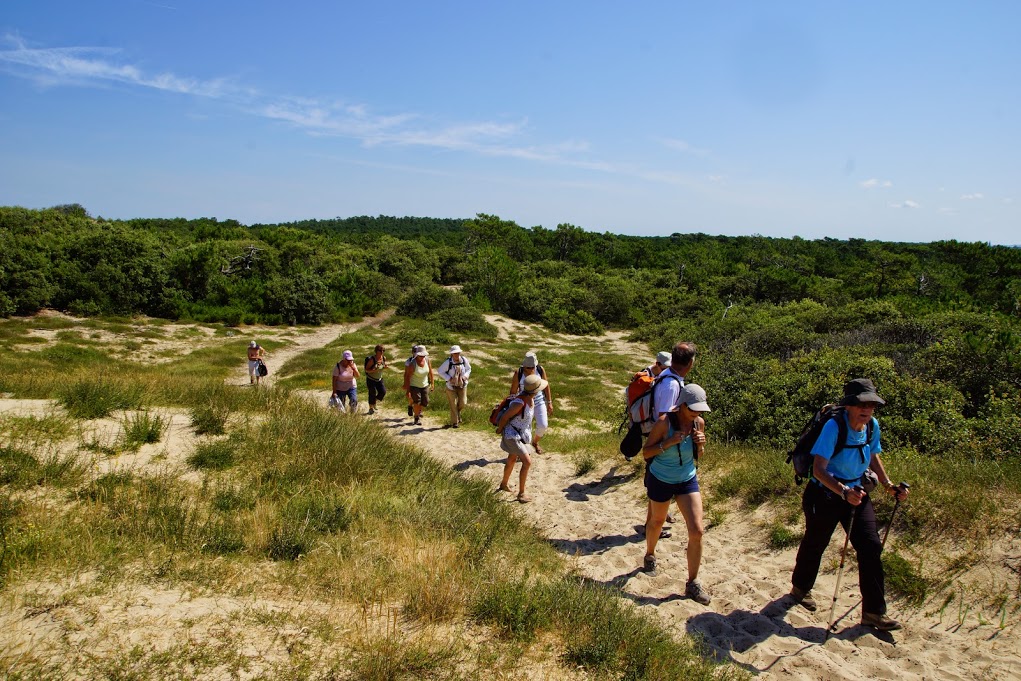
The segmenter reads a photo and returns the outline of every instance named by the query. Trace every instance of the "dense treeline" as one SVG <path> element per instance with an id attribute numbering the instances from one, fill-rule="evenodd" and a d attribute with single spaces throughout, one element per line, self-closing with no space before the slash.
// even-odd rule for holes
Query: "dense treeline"
<path id="1" fill-rule="evenodd" d="M 704 352 L 693 376 L 712 390 L 715 408 L 712 426 L 720 435 L 759 442 L 787 442 L 811 408 L 839 393 L 840 382 L 851 375 L 872 375 L 892 399 L 883 416 L 889 444 L 925 453 L 1000 456 L 1021 452 L 1021 249 L 951 241 L 925 244 L 674 234 L 668 237 L 636 237 L 591 233 L 571 225 L 527 228 L 484 214 L 470 220 L 370 217 L 247 226 L 232 220 L 143 219 L 124 221 L 93 220 L 80 205 L 38 211 L 0 207 L 0 315 L 28 314 L 47 306 L 87 315 L 144 313 L 155 316 L 231 323 L 316 323 L 373 313 L 390 306 L 422 319 L 423 340 L 449 330 L 467 334 L 484 327 L 480 312 L 494 310 L 566 333 L 595 333 L 607 326 L 632 329 L 638 338 L 664 350 L 677 339 L 696 340 Z M 461 284 L 460 294 L 439 286 Z"/>

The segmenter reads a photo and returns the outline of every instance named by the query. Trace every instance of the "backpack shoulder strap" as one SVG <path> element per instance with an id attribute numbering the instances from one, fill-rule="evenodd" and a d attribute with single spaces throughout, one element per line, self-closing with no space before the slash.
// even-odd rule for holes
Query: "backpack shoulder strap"
<path id="1" fill-rule="evenodd" d="M 832 456 L 835 456 L 847 446 L 848 427 L 842 410 L 839 412 L 833 412 L 830 418 L 837 421 L 838 432 Z"/>

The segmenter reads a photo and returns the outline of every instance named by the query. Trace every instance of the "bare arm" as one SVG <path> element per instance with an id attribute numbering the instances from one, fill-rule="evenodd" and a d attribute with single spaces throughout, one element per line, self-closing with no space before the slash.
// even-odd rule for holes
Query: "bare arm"
<path id="1" fill-rule="evenodd" d="M 524 406 L 523 402 L 519 402 L 519 403 L 511 405 L 504 414 L 496 426 L 496 432 L 501 434 L 508 422 L 523 410 Z"/>

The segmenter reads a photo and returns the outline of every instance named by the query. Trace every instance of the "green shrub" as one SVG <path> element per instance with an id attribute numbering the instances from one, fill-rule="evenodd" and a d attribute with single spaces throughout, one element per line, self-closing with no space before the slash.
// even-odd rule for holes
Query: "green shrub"
<path id="1" fill-rule="evenodd" d="M 886 551 L 882 557 L 886 585 L 890 592 L 903 598 L 913 605 L 920 605 L 924 602 L 929 590 L 931 582 L 921 574 L 921 564 L 917 568 L 896 552 Z"/>
<path id="2" fill-rule="evenodd" d="M 439 311 L 428 316 L 426 320 L 439 324 L 452 333 L 465 335 L 480 339 L 494 340 L 499 333 L 495 326 L 486 321 L 481 311 L 473 307 L 463 306 Z"/>
<path id="3" fill-rule="evenodd" d="M 200 532 L 201 542 L 201 551 L 216 555 L 225 555 L 243 552 L 246 546 L 244 528 L 236 522 L 222 518 L 214 518 L 205 524 Z"/>
<path id="4" fill-rule="evenodd" d="M 225 433 L 226 424 L 230 414 L 230 407 L 220 402 L 211 402 L 204 405 L 193 407 L 191 411 L 191 423 L 197 435 L 221 435 Z"/>
<path id="5" fill-rule="evenodd" d="M 470 615 L 479 622 L 492 625 L 505 636 L 521 640 L 532 640 L 540 629 L 548 625 L 552 619 L 548 599 L 543 599 L 535 588 L 530 587 L 526 579 L 522 578 L 516 581 L 500 581 L 479 592 L 469 608 Z"/>

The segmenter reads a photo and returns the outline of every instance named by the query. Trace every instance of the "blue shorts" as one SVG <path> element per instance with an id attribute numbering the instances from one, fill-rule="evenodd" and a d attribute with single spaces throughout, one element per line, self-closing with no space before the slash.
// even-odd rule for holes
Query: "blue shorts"
<path id="1" fill-rule="evenodd" d="M 679 483 L 667 483 L 660 480 L 646 468 L 645 479 L 645 485 L 647 489 L 648 498 L 653 501 L 661 503 L 668 502 L 676 496 L 698 493 L 700 490 L 696 475 L 686 481 Z"/>

